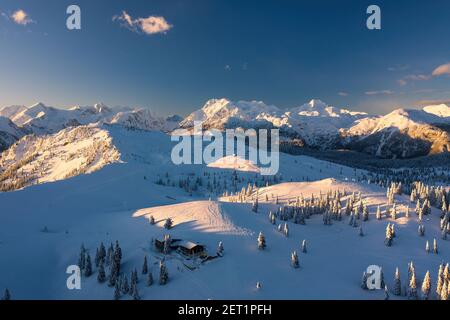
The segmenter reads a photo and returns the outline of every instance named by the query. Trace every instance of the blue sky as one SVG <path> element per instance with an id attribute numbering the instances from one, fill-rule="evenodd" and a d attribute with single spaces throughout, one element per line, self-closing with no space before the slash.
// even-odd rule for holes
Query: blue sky
<path id="1" fill-rule="evenodd" d="M 185 0 L 72 1 L 58 0 L 24 1 L 1 0 L 0 8 L 0 106 L 15 104 L 29 105 L 37 101 L 56 106 L 86 105 L 101 101 L 109 105 L 123 105 L 149 107 L 161 114 L 177 113 L 183 115 L 202 106 L 207 99 L 226 97 L 233 100 L 260 100 L 284 108 L 297 106 L 313 98 L 319 98 L 332 105 L 375 113 L 384 113 L 398 107 L 415 107 L 429 100 L 450 101 L 450 76 L 446 66 L 450 61 L 450 2 L 446 0 L 385 1 L 343 0 L 339 1 Z M 82 30 L 70 31 L 66 29 L 66 9 L 71 3 L 81 6 Z M 366 9 L 371 3 L 381 6 L 382 29 L 374 31 L 366 29 Z M 168 25 L 164 32 L 147 34 L 139 28 L 139 22 L 151 17 L 162 17 Z M 28 16 L 15 16 L 16 10 L 23 10 Z M 123 10 L 132 21 L 127 24 Z M 123 20 L 112 18 L 122 15 Z"/>

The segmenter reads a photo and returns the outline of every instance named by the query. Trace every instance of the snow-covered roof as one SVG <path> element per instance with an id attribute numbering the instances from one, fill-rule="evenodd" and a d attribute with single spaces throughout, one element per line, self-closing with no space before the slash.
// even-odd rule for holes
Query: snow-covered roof
<path id="1" fill-rule="evenodd" d="M 193 249 L 195 247 L 201 245 L 190 241 L 180 241 L 177 245 L 185 248 L 189 250 Z"/>

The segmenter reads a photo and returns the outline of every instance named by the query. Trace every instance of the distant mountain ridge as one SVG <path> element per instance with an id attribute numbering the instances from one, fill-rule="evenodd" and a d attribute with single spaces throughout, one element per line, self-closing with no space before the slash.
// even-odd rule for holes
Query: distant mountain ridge
<path id="1" fill-rule="evenodd" d="M 343 148 L 368 153 L 381 158 L 408 158 L 450 151 L 450 107 L 444 104 L 425 107 L 421 110 L 407 109 L 397 109 L 384 116 L 373 116 L 366 113 L 333 107 L 318 99 L 314 99 L 300 106 L 285 110 L 272 105 L 268 105 L 261 101 L 233 101 L 223 98 L 208 100 L 202 108 L 195 111 L 184 118 L 174 115 L 164 118 L 144 108 L 117 107 L 112 108 L 100 103 L 90 106 L 77 106 L 67 109 L 60 109 L 37 103 L 30 107 L 12 106 L 0 109 L 0 144 L 0 150 L 4 150 L 24 135 L 32 133 L 37 135 L 52 134 L 69 127 L 92 124 L 118 125 L 131 129 L 170 132 L 178 128 L 192 128 L 195 121 L 201 122 L 204 129 L 251 128 L 279 128 L 282 139 L 287 142 L 295 140 L 295 145 L 303 145 L 324 150 Z"/>

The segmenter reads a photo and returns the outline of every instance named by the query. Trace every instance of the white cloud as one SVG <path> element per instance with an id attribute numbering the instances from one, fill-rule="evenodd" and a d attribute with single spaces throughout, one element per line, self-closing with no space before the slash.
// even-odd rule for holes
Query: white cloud
<path id="1" fill-rule="evenodd" d="M 449 63 L 438 66 L 432 73 L 432 75 L 435 76 L 450 75 L 450 63 Z"/>
<path id="2" fill-rule="evenodd" d="M 113 17 L 113 21 L 120 21 L 124 27 L 129 29 L 134 32 L 141 33 L 141 32 L 145 34 L 150 35 L 161 33 L 166 34 L 170 29 L 174 27 L 168 23 L 164 17 L 160 16 L 150 16 L 146 18 L 141 17 L 134 19 L 124 10 L 121 15 L 115 16 Z"/>
<path id="3" fill-rule="evenodd" d="M 338 92 L 338 95 L 344 97 L 348 96 L 349 94 L 346 92 L 340 91 L 342 92 Z"/>
<path id="4" fill-rule="evenodd" d="M 375 95 L 390 95 L 394 94 L 394 92 L 390 90 L 380 90 L 376 91 L 369 91 L 365 92 L 365 94 L 370 96 Z"/>
<path id="5" fill-rule="evenodd" d="M 224 69 L 227 71 L 231 71 L 231 66 L 229 65 L 225 65 Z"/>
<path id="6" fill-rule="evenodd" d="M 26 26 L 27 25 L 34 22 L 24 10 L 20 9 L 16 11 L 10 16 L 13 21 L 17 24 Z"/>

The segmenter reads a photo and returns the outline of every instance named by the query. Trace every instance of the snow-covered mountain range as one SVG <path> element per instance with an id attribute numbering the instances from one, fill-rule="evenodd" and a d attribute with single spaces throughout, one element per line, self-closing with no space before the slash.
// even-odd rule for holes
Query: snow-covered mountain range
<path id="1" fill-rule="evenodd" d="M 316 99 L 300 106 L 285 110 L 272 105 L 268 105 L 261 101 L 231 101 L 227 99 L 211 99 L 201 108 L 182 118 L 178 116 L 160 117 L 147 109 L 141 108 L 117 107 L 111 108 L 101 103 L 90 106 L 77 106 L 67 109 L 59 109 L 38 103 L 30 107 L 13 106 L 0 109 L 0 150 L 4 150 L 20 138 L 31 133 L 38 135 L 52 134 L 69 127 L 92 124 L 103 125 L 119 125 L 130 129 L 153 130 L 169 132 L 179 127 L 191 128 L 195 121 L 201 121 L 204 129 L 215 128 L 221 130 L 238 127 L 247 128 L 279 128 L 282 138 L 286 141 L 302 141 L 301 145 L 324 150 L 329 149 L 349 149 L 364 152 L 383 158 L 408 158 L 450 151 L 450 107 L 444 104 L 425 107 L 421 110 L 398 109 L 384 116 L 374 116 L 366 113 L 337 108 Z"/>
<path id="2" fill-rule="evenodd" d="M 425 107 L 421 110 L 414 110 L 398 109 L 384 116 L 372 116 L 366 113 L 336 108 L 316 99 L 298 107 L 286 110 L 282 110 L 274 106 L 269 106 L 259 101 L 245 101 L 233 102 L 226 99 L 208 101 L 203 108 L 192 113 L 179 124 L 183 127 L 191 127 L 194 121 L 203 121 L 204 127 L 220 129 L 238 127 L 248 128 L 269 127 L 280 128 L 281 135 L 302 139 L 307 146 L 324 149 L 345 148 L 365 152 L 384 158 L 406 158 L 450 151 L 450 137 L 447 129 L 450 124 L 450 107 L 445 104 Z"/>

